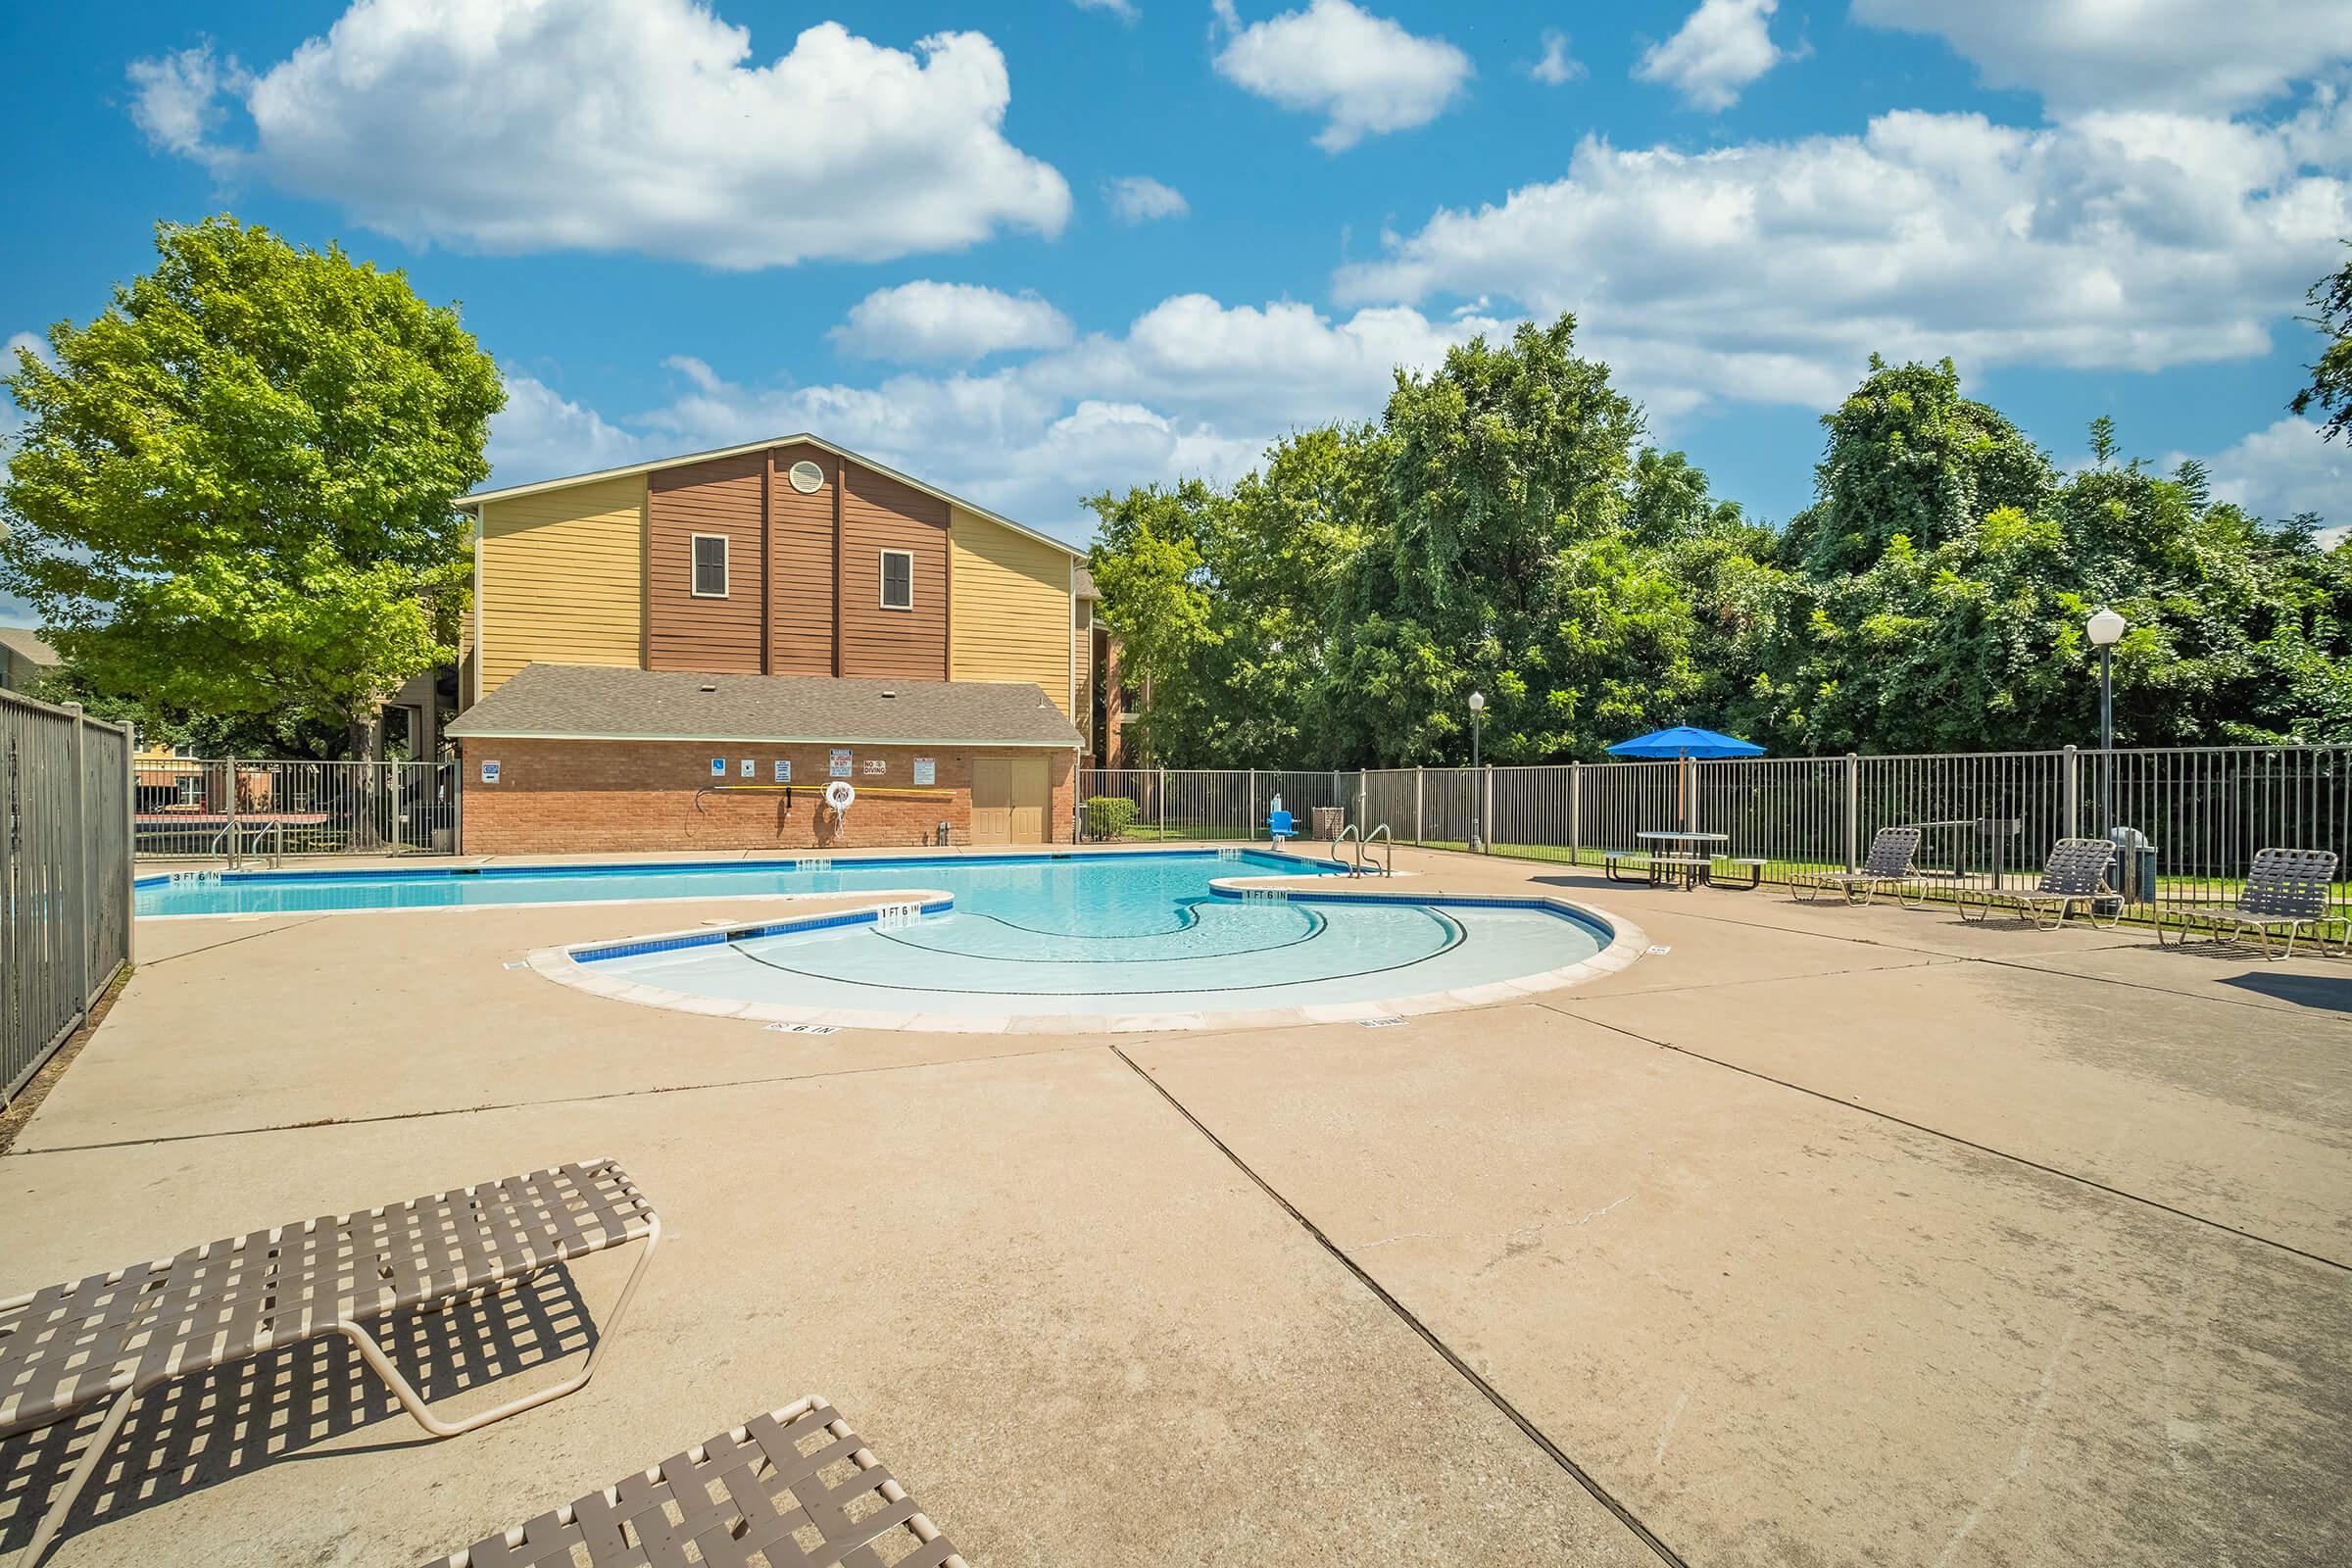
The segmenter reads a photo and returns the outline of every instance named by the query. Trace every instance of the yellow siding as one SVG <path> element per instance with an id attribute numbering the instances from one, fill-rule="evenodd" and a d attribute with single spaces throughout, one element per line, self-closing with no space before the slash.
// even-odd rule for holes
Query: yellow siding
<path id="1" fill-rule="evenodd" d="M 1066 716 L 1071 713 L 1072 644 L 1071 559 L 1067 553 L 954 508 L 951 514 L 952 609 L 949 670 L 950 679 L 1033 683 L 1041 687 Z"/>
<path id="2" fill-rule="evenodd" d="M 486 696 L 529 662 L 640 667 L 643 654 L 643 476 L 564 488 L 484 506 L 480 556 L 478 661 L 482 695 Z"/>

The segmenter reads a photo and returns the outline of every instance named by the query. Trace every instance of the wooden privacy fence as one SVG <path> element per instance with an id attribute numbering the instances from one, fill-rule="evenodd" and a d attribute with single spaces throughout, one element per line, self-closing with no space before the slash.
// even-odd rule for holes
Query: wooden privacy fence
<path id="1" fill-rule="evenodd" d="M 132 956 L 131 730 L 86 717 L 72 704 L 60 709 L 0 690 L 0 1105 L 12 1099 L 87 1015 L 90 1007 Z"/>

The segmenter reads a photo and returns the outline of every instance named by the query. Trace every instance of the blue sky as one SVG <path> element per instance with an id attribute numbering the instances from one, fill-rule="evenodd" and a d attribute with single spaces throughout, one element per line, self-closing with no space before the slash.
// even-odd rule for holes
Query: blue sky
<path id="1" fill-rule="evenodd" d="M 1956 358 L 1968 382 L 2064 461 L 2080 460 L 2089 418 L 2112 414 L 2131 453 L 2211 462 L 2220 490 L 2275 516 L 2309 509 L 2352 522 L 2352 461 L 2285 414 L 2315 340 L 2293 318 L 2352 226 L 2352 7 L 2335 0 L 1683 0 L 1612 7 L 1253 0 L 819 9 L 737 0 L 378 0 L 233 7 L 200 3 L 8 9 L 17 125 L 41 127 L 11 160 L 17 238 L 0 259 L 0 338 L 88 318 L 148 259 L 152 223 L 224 211 L 406 270 L 425 298 L 454 302 L 511 382 L 491 450 L 502 483 L 809 428 L 1042 526 L 1084 537 L 1084 493 L 1196 473 L 1230 479 L 1285 428 L 1377 412 L 1394 363 L 1432 364 L 1450 342 L 1562 309 L 1648 411 L 1656 440 L 1690 452 L 1724 494 L 1776 520 L 1807 502 L 1822 412 L 1860 376 L 1868 354 Z"/>

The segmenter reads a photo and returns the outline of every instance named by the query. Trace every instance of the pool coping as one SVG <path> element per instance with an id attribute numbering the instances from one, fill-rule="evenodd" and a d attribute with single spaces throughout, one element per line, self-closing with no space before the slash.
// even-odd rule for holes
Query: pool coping
<path id="1" fill-rule="evenodd" d="M 921 913 L 948 912 L 954 896 L 937 889 L 876 890 L 870 903 L 771 921 L 750 921 L 540 948 L 526 954 L 524 964 L 541 977 L 589 994 L 656 1008 L 776 1025 L 935 1033 L 1069 1035 L 1201 1031 L 1367 1021 L 1457 1010 L 1540 995 L 1624 970 L 1644 954 L 1649 940 L 1641 927 L 1615 913 L 1550 895 L 1459 895 L 1315 886 L 1327 877 L 1212 878 L 1211 893 L 1238 900 L 1248 892 L 1280 893 L 1287 901 L 1306 903 L 1377 903 L 1543 909 L 1579 925 L 1605 927 L 1609 937 L 1598 952 L 1570 965 L 1473 986 L 1365 1001 L 1279 1007 L 1151 1013 L 977 1013 L 883 1010 L 733 1001 L 681 992 L 600 974 L 591 966 L 597 959 L 726 943 L 745 937 L 876 922 L 885 909 L 914 905 Z"/>

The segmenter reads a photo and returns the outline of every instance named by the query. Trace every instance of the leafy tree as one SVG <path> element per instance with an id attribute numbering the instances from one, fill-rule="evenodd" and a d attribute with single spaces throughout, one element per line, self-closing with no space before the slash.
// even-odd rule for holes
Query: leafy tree
<path id="1" fill-rule="evenodd" d="M 0 585 L 24 596 L 89 688 L 186 713 L 279 716 L 295 726 L 325 717 L 344 726 L 353 755 L 364 755 L 382 703 L 406 678 L 452 660 L 470 571 L 469 550 L 451 500 L 484 478 L 487 419 L 504 402 L 497 371 L 450 309 L 418 300 L 403 273 L 353 263 L 338 247 L 313 252 L 224 216 L 157 229 L 158 267 L 116 291 L 111 305 L 85 327 L 62 321 L 47 333 L 55 368 L 24 352 L 6 383 L 27 416 L 0 495 L 11 527 L 0 545 Z"/>
<path id="2" fill-rule="evenodd" d="M 1818 579 L 1868 569 L 1901 536 L 1916 550 L 1932 550 L 1960 533 L 1970 522 L 2004 507 L 2033 512 L 2056 484 L 2050 462 L 2005 417 L 1987 406 L 1960 396 L 1958 372 L 1948 359 L 1934 367 L 1912 364 L 1892 368 L 1874 354 L 1869 374 L 1855 393 L 1822 421 L 1831 434 L 1816 472 L 1817 502 L 1791 523 L 1792 540 L 1809 575 Z"/>
<path id="3" fill-rule="evenodd" d="M 2311 367 L 2312 380 L 2290 400 L 2290 410 L 2301 416 L 2317 410 L 2327 416 L 2320 429 L 2327 440 L 2352 429 L 2352 261 L 2340 270 L 2313 284 L 2307 299 L 2319 314 L 2308 320 L 2328 339 L 2317 364 Z"/>

